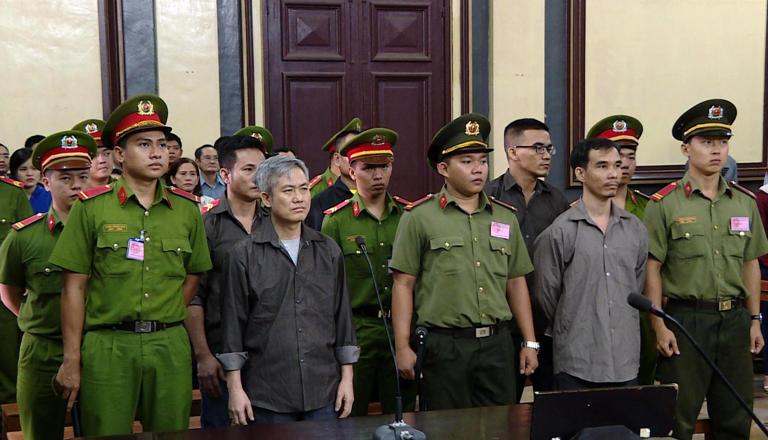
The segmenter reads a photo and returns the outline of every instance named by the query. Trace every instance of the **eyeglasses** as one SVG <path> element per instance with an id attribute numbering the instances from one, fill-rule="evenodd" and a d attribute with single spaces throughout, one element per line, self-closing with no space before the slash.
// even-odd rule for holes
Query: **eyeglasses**
<path id="1" fill-rule="evenodd" d="M 535 149 L 535 152 L 540 155 L 544 155 L 545 152 L 552 156 L 556 155 L 556 147 L 551 144 L 541 144 L 537 143 L 532 145 L 517 145 L 513 148 L 530 148 Z"/>

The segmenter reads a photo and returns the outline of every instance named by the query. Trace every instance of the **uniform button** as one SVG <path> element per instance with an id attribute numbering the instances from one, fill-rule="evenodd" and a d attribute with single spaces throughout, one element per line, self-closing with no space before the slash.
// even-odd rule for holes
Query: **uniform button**
<path id="1" fill-rule="evenodd" d="M 445 247 L 450 247 L 450 243 L 448 242 L 446 242 L 444 243 Z"/>
<path id="2" fill-rule="evenodd" d="M 119 247 L 120 246 L 116 243 L 113 244 L 113 249 L 117 250 Z"/>
<path id="3" fill-rule="evenodd" d="M 714 208 L 715 206 L 715 204 L 711 204 L 711 208 Z"/>
<path id="4" fill-rule="evenodd" d="M 302 300 L 301 299 L 297 299 L 294 301 L 298 304 L 300 304 Z"/>
<path id="5" fill-rule="evenodd" d="M 714 254 L 715 252 L 715 255 L 719 255 L 719 250 L 715 250 Z"/>
<path id="6" fill-rule="evenodd" d="M 145 267 L 145 269 L 148 273 L 150 270 L 150 269 L 147 265 L 147 267 Z"/>
<path id="7" fill-rule="evenodd" d="M 44 270 L 45 273 L 47 274 L 51 272 L 51 269 L 47 267 Z"/>
<path id="8" fill-rule="evenodd" d="M 486 314 L 485 313 L 481 313 L 480 317 L 481 316 L 483 318 L 487 317 L 486 316 Z"/>
<path id="9" fill-rule="evenodd" d="M 687 232 L 683 235 L 687 238 L 690 238 L 690 234 L 691 233 Z"/>
<path id="10" fill-rule="evenodd" d="M 7 219 L 3 218 L 1 220 L 0 218 L 0 223 L 4 224 L 5 223 L 7 222 Z"/>
<path id="11" fill-rule="evenodd" d="M 714 225 L 714 230 L 718 230 L 719 226 L 718 225 Z"/>
<path id="12" fill-rule="evenodd" d="M 355 253 L 359 255 L 360 253 L 361 255 L 361 251 L 357 250 Z"/>
<path id="13" fill-rule="evenodd" d="M 181 249 L 180 247 L 177 247 L 176 252 L 179 253 L 180 253 Z"/>
<path id="14" fill-rule="evenodd" d="M 301 333 L 302 333 L 302 329 L 300 328 L 298 328 L 298 332 Z"/>
<path id="15" fill-rule="evenodd" d="M 145 211 L 144 214 L 145 216 L 149 216 L 150 215 L 149 211 Z"/>
<path id="16" fill-rule="evenodd" d="M 388 290 L 389 288 L 390 287 L 386 286 L 385 285 L 384 290 Z"/>
<path id="17" fill-rule="evenodd" d="M 739 233 L 740 234 L 738 235 L 743 237 L 745 235 L 744 231 L 740 231 Z"/>
<path id="18" fill-rule="evenodd" d="M 144 297 L 147 298 L 149 298 L 149 293 L 144 293 Z"/>
<path id="19" fill-rule="evenodd" d="M 484 292 L 484 288 L 483 287 L 479 287 L 478 290 L 481 294 L 482 293 Z"/>
<path id="20" fill-rule="evenodd" d="M 146 237 L 145 240 L 145 242 L 148 242 L 146 243 L 150 242 L 150 237 Z"/>
<path id="21" fill-rule="evenodd" d="M 478 238 L 477 237 L 473 237 L 473 241 L 476 242 L 478 242 Z"/>
<path id="22" fill-rule="evenodd" d="M 501 250 L 503 252 L 505 252 L 505 247 L 502 247 Z"/>
<path id="23" fill-rule="evenodd" d="M 480 267 L 481 263 L 480 261 L 476 261 L 475 265 L 478 267 Z"/>
<path id="24" fill-rule="evenodd" d="M 385 243 L 381 242 L 380 241 L 379 246 L 384 247 L 385 245 Z"/>

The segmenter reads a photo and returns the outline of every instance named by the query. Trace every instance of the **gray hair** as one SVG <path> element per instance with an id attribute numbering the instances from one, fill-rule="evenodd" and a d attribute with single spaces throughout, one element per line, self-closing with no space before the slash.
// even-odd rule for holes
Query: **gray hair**
<path id="1" fill-rule="evenodd" d="M 308 179 L 309 175 L 308 169 L 302 160 L 296 158 L 292 158 L 287 156 L 278 155 L 269 158 L 260 164 L 256 172 L 254 181 L 260 190 L 272 196 L 275 184 L 280 177 L 287 174 L 295 168 L 299 168 Z"/>

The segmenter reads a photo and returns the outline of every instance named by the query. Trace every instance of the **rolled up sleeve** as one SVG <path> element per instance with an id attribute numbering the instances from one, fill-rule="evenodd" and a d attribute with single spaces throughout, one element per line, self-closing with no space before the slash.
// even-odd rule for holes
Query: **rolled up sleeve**
<path id="1" fill-rule="evenodd" d="M 336 294 L 337 302 L 335 321 L 336 325 L 335 356 L 339 365 L 352 364 L 358 361 L 360 353 L 360 348 L 357 344 L 352 317 L 351 307 L 346 282 L 346 278 L 343 257 L 340 250 L 334 242 L 335 251 L 335 263 L 337 270 L 336 284 L 337 288 Z"/>
<path id="2" fill-rule="evenodd" d="M 247 248 L 243 246 L 236 246 L 226 258 L 223 264 L 223 280 L 221 300 L 222 344 L 222 352 L 217 356 L 225 371 L 241 370 L 247 359 L 247 354 L 244 348 L 244 333 L 246 329 L 249 309 L 248 298 L 250 292 L 248 280 L 249 278 L 247 256 Z"/>

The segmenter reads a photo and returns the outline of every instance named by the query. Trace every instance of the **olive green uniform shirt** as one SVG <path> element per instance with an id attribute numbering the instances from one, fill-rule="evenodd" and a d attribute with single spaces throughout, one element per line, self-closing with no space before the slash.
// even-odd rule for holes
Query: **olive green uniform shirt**
<path id="1" fill-rule="evenodd" d="M 506 295 L 507 280 L 525 275 L 533 270 L 514 211 L 491 200 L 482 192 L 479 209 L 470 214 L 460 208 L 454 198 L 444 187 L 440 192 L 403 215 L 394 242 L 391 268 L 417 277 L 414 298 L 418 325 L 459 328 L 490 324 L 513 319 Z"/>
<path id="2" fill-rule="evenodd" d="M 642 194 L 639 194 L 639 192 L 628 188 L 627 192 L 625 205 L 624 210 L 634 215 L 642 221 L 644 218 L 644 214 L 646 207 L 648 203 L 648 199 Z"/>
<path id="3" fill-rule="evenodd" d="M 319 176 L 320 178 L 310 189 L 310 193 L 313 198 L 317 195 L 325 190 L 334 184 L 338 177 L 332 173 L 330 166 Z"/>
<path id="4" fill-rule="evenodd" d="M 649 233 L 649 254 L 662 263 L 661 273 L 663 294 L 671 298 L 684 299 L 698 299 L 712 301 L 737 297 L 747 297 L 749 293 L 743 282 L 742 271 L 744 263 L 768 253 L 768 244 L 754 199 L 730 185 L 721 177 L 717 196 L 711 201 L 701 193 L 698 185 L 686 173 L 673 189 L 659 200 L 647 205 L 644 220 Z"/>
<path id="5" fill-rule="evenodd" d="M 28 218 L 34 214 L 25 192 L 20 188 L 3 180 L 0 180 L 0 199 L 3 203 L 0 203 L 0 244 L 5 238 L 9 232 L 13 223 Z"/>
<path id="6" fill-rule="evenodd" d="M 27 291 L 20 309 L 18 320 L 19 328 L 25 332 L 48 337 L 61 338 L 60 317 L 60 297 L 63 284 L 61 269 L 48 261 L 51 254 L 64 226 L 52 207 L 46 215 L 39 214 L 39 219 L 19 230 L 12 230 L 0 248 L 0 283 Z"/>
<path id="7" fill-rule="evenodd" d="M 212 267 L 201 216 L 197 203 L 172 193 L 159 180 L 154 201 L 149 209 L 143 208 L 123 178 L 113 184 L 112 191 L 74 204 L 66 227 L 53 251 L 50 261 L 66 270 L 91 275 L 88 281 L 85 325 L 86 329 L 135 320 L 155 320 L 167 323 L 181 322 L 186 316 L 186 306 L 182 292 L 182 285 L 187 274 L 205 272 Z M 144 261 L 126 258 L 129 240 L 142 238 L 142 231 L 144 240 Z"/>
<path id="8" fill-rule="evenodd" d="M 379 307 L 368 265 L 355 241 L 357 235 L 364 238 L 384 307 L 390 307 L 392 279 L 388 264 L 392 254 L 392 246 L 403 209 L 391 196 L 387 195 L 386 206 L 381 219 L 377 219 L 366 210 L 364 202 L 359 194 L 355 194 L 346 205 L 329 215 L 325 216 L 322 226 L 322 232 L 332 238 L 341 247 L 344 257 L 351 305 L 353 310 L 362 307 Z"/>

